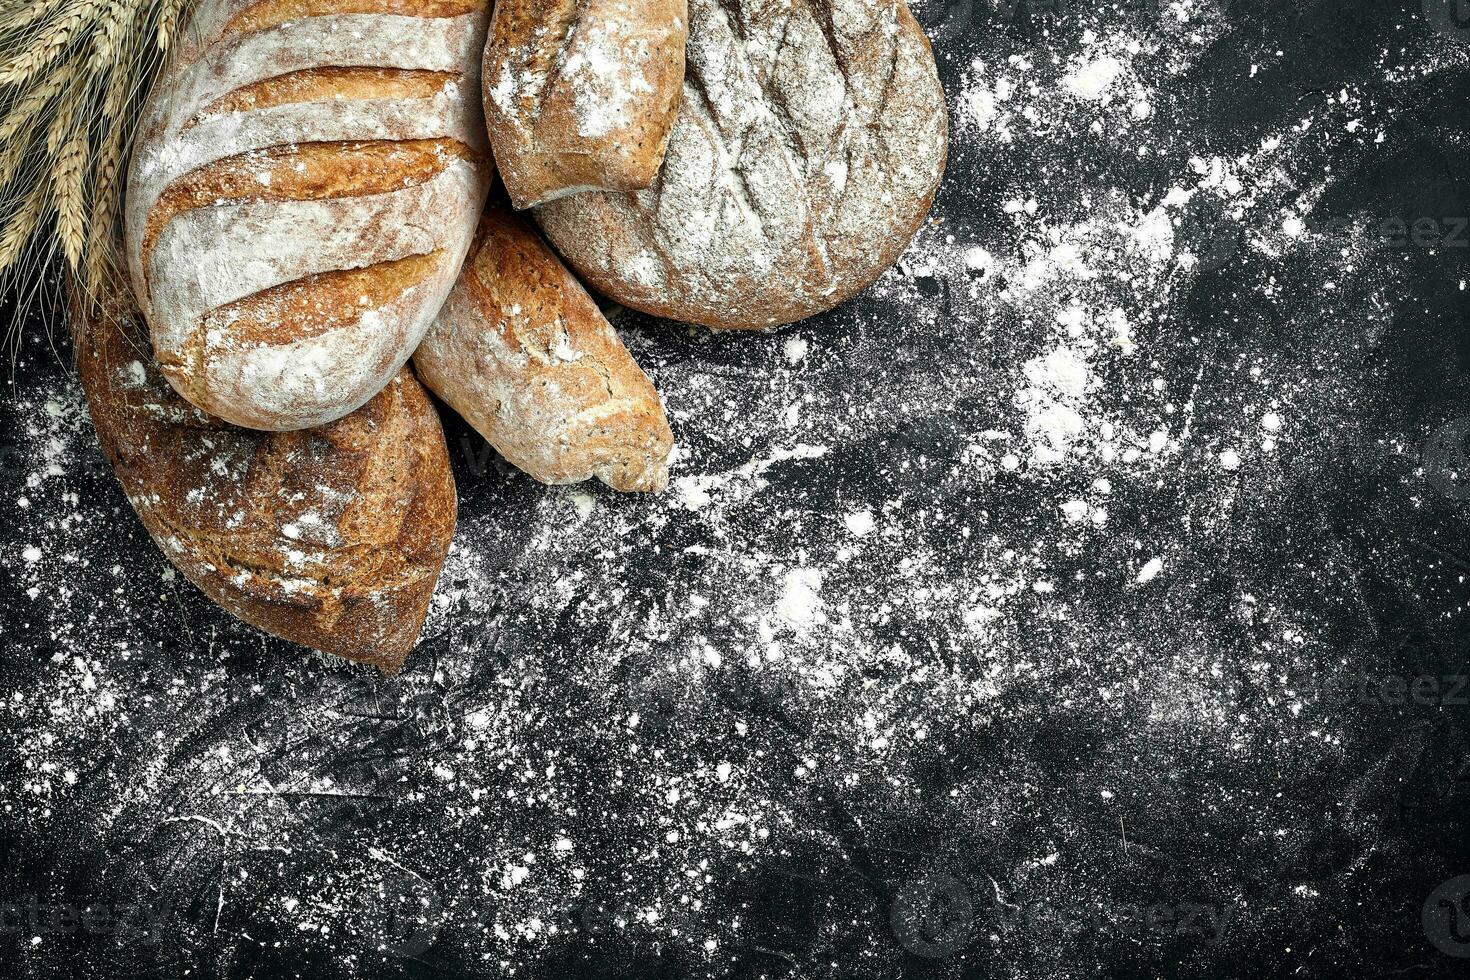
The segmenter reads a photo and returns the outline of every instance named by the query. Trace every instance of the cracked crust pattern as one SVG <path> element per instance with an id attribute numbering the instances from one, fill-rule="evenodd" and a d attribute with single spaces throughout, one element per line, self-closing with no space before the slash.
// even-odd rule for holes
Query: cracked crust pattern
<path id="1" fill-rule="evenodd" d="M 415 644 L 455 528 L 456 496 L 444 440 L 433 406 L 407 367 L 367 404 L 330 425 L 309 431 L 269 433 L 239 428 L 203 413 L 175 393 L 148 357 L 145 328 L 136 314 L 117 305 L 94 309 L 74 300 L 69 311 L 79 373 L 102 448 L 139 517 L 166 557 L 208 596 L 243 621 L 291 641 L 395 673 Z"/>
<path id="2" fill-rule="evenodd" d="M 204 0 L 143 112 L 125 203 L 126 253 L 131 277 L 164 376 L 193 405 L 240 426 L 277 431 L 307 428 L 339 419 L 371 399 L 404 365 L 452 285 L 468 246 L 493 170 L 479 109 L 479 62 L 487 21 L 484 0 Z M 290 295 L 293 320 L 282 321 L 279 297 Z M 346 296 L 348 279 L 361 291 Z"/>
<path id="3" fill-rule="evenodd" d="M 945 102 L 929 42 L 902 0 L 691 0 L 684 97 L 661 170 L 652 187 L 629 193 L 586 193 L 550 202 L 534 212 L 552 243 L 585 279 L 620 303 L 657 315 L 718 328 L 765 329 L 823 312 L 867 287 L 895 260 L 924 219 L 943 170 L 947 149 Z"/>
<path id="4" fill-rule="evenodd" d="M 514 206 L 521 209 L 589 189 L 630 190 L 648 187 L 659 169 L 682 95 L 688 17 L 686 0 L 501 0 L 496 6 L 484 59 L 485 110 L 496 161 Z"/>
<path id="5" fill-rule="evenodd" d="M 660 397 L 588 294 L 529 225 L 497 192 L 487 209 L 461 278 L 414 357 L 414 365 L 425 385 L 462 415 L 509 461 L 543 483 L 566 484 L 597 478 L 620 491 L 656 491 L 665 488 L 673 439 Z"/>

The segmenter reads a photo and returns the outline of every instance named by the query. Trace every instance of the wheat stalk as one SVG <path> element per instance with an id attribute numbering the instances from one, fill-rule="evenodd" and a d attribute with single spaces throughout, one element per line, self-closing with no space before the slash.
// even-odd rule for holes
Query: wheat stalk
<path id="1" fill-rule="evenodd" d="M 4 136 L 0 140 L 0 185 L 8 184 L 33 147 L 39 133 L 41 108 L 61 86 L 57 85 L 34 105 L 21 106 L 12 111 L 0 125 L 4 130 Z"/>
<path id="2" fill-rule="evenodd" d="M 19 11 L 13 12 L 7 10 L 3 28 L 7 32 L 19 32 L 53 12 L 65 0 L 35 0 L 23 6 Z"/>
<path id="3" fill-rule="evenodd" d="M 64 14 L 53 22 L 20 57 L 0 69 L 0 87 L 23 84 L 33 78 L 60 55 L 77 31 L 88 22 L 99 0 L 72 0 Z"/>
<path id="4" fill-rule="evenodd" d="M 177 29 L 181 21 L 181 13 L 184 0 L 163 0 L 159 13 L 156 40 L 158 50 L 163 53 L 167 52 L 170 48 Z"/>
<path id="5" fill-rule="evenodd" d="M 120 277 L 114 265 L 115 258 L 112 239 L 121 205 L 122 190 L 121 179 L 128 132 L 125 127 L 115 125 L 108 128 L 98 154 L 93 189 L 94 210 L 91 231 L 86 247 L 86 267 L 82 282 L 88 293 L 95 297 L 103 286 Z M 129 93 L 119 87 L 109 91 L 102 108 L 101 116 L 103 120 L 119 118 Z"/>
<path id="6" fill-rule="evenodd" d="M 90 295 L 116 286 L 115 245 L 126 161 L 136 122 L 136 103 L 177 34 L 190 0 L 0 0 L 0 289 L 8 290 L 20 273 L 19 258 L 34 241 L 37 261 L 60 254 Z"/>
<path id="7" fill-rule="evenodd" d="M 90 71 L 96 76 L 108 74 L 113 67 L 121 38 L 130 27 L 137 13 L 141 0 L 112 0 L 100 21 L 101 27 L 93 35 L 92 53 L 89 65 Z"/>
<path id="8" fill-rule="evenodd" d="M 45 82 L 30 91 L 20 99 L 0 123 L 0 143 L 8 144 L 26 127 L 34 122 L 48 102 L 74 79 L 78 72 L 78 64 L 71 62 L 56 72 L 49 75 Z M 6 179 L 0 179 L 0 183 L 4 183 Z"/>
<path id="9" fill-rule="evenodd" d="M 82 285 L 93 297 L 109 273 L 110 240 L 118 212 L 119 180 L 126 129 L 119 122 L 130 91 L 117 83 L 108 88 L 98 116 L 105 130 L 93 177 L 93 209 L 90 235 L 83 241 L 82 161 L 87 149 L 84 126 L 76 131 L 67 151 L 58 160 L 58 187 L 66 192 L 57 198 L 58 232 L 67 261 L 74 272 L 81 272 Z M 94 78 L 110 79 L 121 48 L 138 14 L 142 0 L 118 0 L 110 5 L 93 40 L 88 69 Z M 67 216 L 74 210 L 79 216 L 74 224 Z M 80 268 L 84 254 L 87 259 L 85 269 Z"/>
<path id="10" fill-rule="evenodd" d="M 121 191 L 120 182 L 124 145 L 124 131 L 119 127 L 114 127 L 105 138 L 94 180 L 93 198 L 96 203 L 90 235 L 85 249 L 86 265 L 82 279 L 87 290 L 94 296 L 106 281 L 114 277 L 117 271 L 113 267 L 112 234 L 120 208 Z"/>
<path id="11" fill-rule="evenodd" d="M 16 262 L 23 253 L 30 236 L 37 226 L 44 205 L 47 199 L 46 185 L 38 181 L 26 197 L 17 211 L 6 219 L 4 232 L 0 234 L 0 272 L 7 270 Z"/>
<path id="12" fill-rule="evenodd" d="M 64 101 L 47 134 L 46 147 L 48 155 L 55 160 L 55 170 L 52 183 L 54 208 L 56 213 L 56 233 L 69 266 L 74 272 L 79 269 L 83 244 L 83 228 L 85 221 L 85 206 L 83 184 L 85 177 L 83 166 L 88 142 L 85 122 L 78 119 L 78 110 L 81 103 L 81 91 L 76 91 Z"/>

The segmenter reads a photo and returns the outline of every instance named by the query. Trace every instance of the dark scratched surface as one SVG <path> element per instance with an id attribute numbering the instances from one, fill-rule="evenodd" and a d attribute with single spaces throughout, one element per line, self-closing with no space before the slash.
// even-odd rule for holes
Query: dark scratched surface
<path id="1" fill-rule="evenodd" d="M 60 341 L 32 317 L 4 404 L 0 550 L 0 973 L 6 976 L 715 976 L 728 977 L 1457 976 L 1470 964 L 1470 659 L 1470 490 L 1458 479 L 1470 426 L 1470 37 L 1435 0 L 975 5 L 929 0 L 913 8 L 935 40 L 953 125 L 951 161 L 931 226 L 875 290 L 829 315 L 770 336 L 717 336 L 623 314 L 617 323 L 667 399 L 681 451 L 673 488 L 657 501 L 541 486 L 508 470 L 456 418 L 444 417 L 462 502 L 460 528 L 421 647 L 394 681 L 273 641 L 231 620 L 168 570 L 100 459 Z"/>

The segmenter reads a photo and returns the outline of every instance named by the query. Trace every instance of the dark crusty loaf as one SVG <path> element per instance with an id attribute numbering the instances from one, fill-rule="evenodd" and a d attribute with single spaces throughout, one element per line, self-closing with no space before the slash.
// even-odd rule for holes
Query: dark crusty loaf
<path id="1" fill-rule="evenodd" d="M 479 69 L 487 20 L 484 0 L 202 0 L 143 111 L 126 194 L 127 257 L 135 292 L 151 328 L 156 357 L 170 383 L 196 406 L 236 424 L 267 430 L 302 429 L 338 419 L 373 397 L 406 362 L 458 273 L 493 172 L 480 109 Z"/>
<path id="2" fill-rule="evenodd" d="M 497 164 L 514 206 L 520 209 L 592 188 L 628 190 L 647 187 L 657 174 L 682 94 L 687 17 L 686 0 L 497 0 L 483 66 L 485 111 Z"/>
<path id="3" fill-rule="evenodd" d="M 792 322 L 828 309 L 871 284 L 899 255 L 925 217 L 944 167 L 947 145 L 945 100 L 928 40 L 902 0 L 690 0 L 685 93 L 660 174 L 651 188 L 629 193 L 596 192 L 561 198 L 535 210 L 550 241 L 586 281 L 619 302 L 654 314 L 721 328 L 762 328 Z"/>
<path id="4" fill-rule="evenodd" d="M 238 618 L 291 641 L 396 673 L 416 641 L 455 527 L 456 498 L 442 431 L 429 399 L 406 367 L 370 402 L 341 420 L 311 431 L 264 433 L 240 428 L 206 415 L 176 395 L 149 360 L 145 328 L 134 310 L 113 302 L 99 310 L 73 297 L 69 310 L 78 369 L 102 448 L 145 527 L 169 560 L 200 589 Z"/>
<path id="5" fill-rule="evenodd" d="M 425 385 L 467 419 L 506 459 L 542 482 L 564 485 L 596 477 L 620 491 L 650 491 L 664 488 L 673 439 L 659 396 L 591 298 L 534 231 L 498 192 L 491 199 L 459 282 L 415 355 L 414 364 Z"/>

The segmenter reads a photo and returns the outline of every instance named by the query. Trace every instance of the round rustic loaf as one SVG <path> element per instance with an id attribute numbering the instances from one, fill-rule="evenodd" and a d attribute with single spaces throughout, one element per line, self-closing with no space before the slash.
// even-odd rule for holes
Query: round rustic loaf
<path id="1" fill-rule="evenodd" d="M 820 313 L 867 287 L 895 260 L 924 219 L 945 164 L 947 131 L 944 97 L 928 40 L 902 0 L 690 0 L 684 96 L 659 177 L 646 191 L 584 193 L 546 203 L 535 212 L 552 243 L 586 280 L 621 303 L 650 313 L 719 328 L 766 328 Z"/>
<path id="2" fill-rule="evenodd" d="M 145 328 L 133 310 L 113 300 L 98 308 L 73 293 L 69 314 L 79 375 L 102 448 L 144 526 L 168 559 L 204 593 L 240 619 L 290 641 L 396 672 L 416 642 L 455 529 L 456 495 L 443 434 L 427 395 L 406 367 L 364 407 L 329 425 L 312 431 L 268 433 L 239 428 L 207 415 L 177 396 L 148 360 Z"/>
<path id="3" fill-rule="evenodd" d="M 368 401 L 397 373 L 418 343 L 453 283 L 469 244 L 493 172 L 480 109 L 479 67 L 486 26 L 485 0 L 203 0 L 143 112 L 125 200 L 126 252 L 135 292 L 151 328 L 155 354 L 167 380 L 191 403 L 232 423 L 271 431 L 307 428 L 338 419 Z"/>

